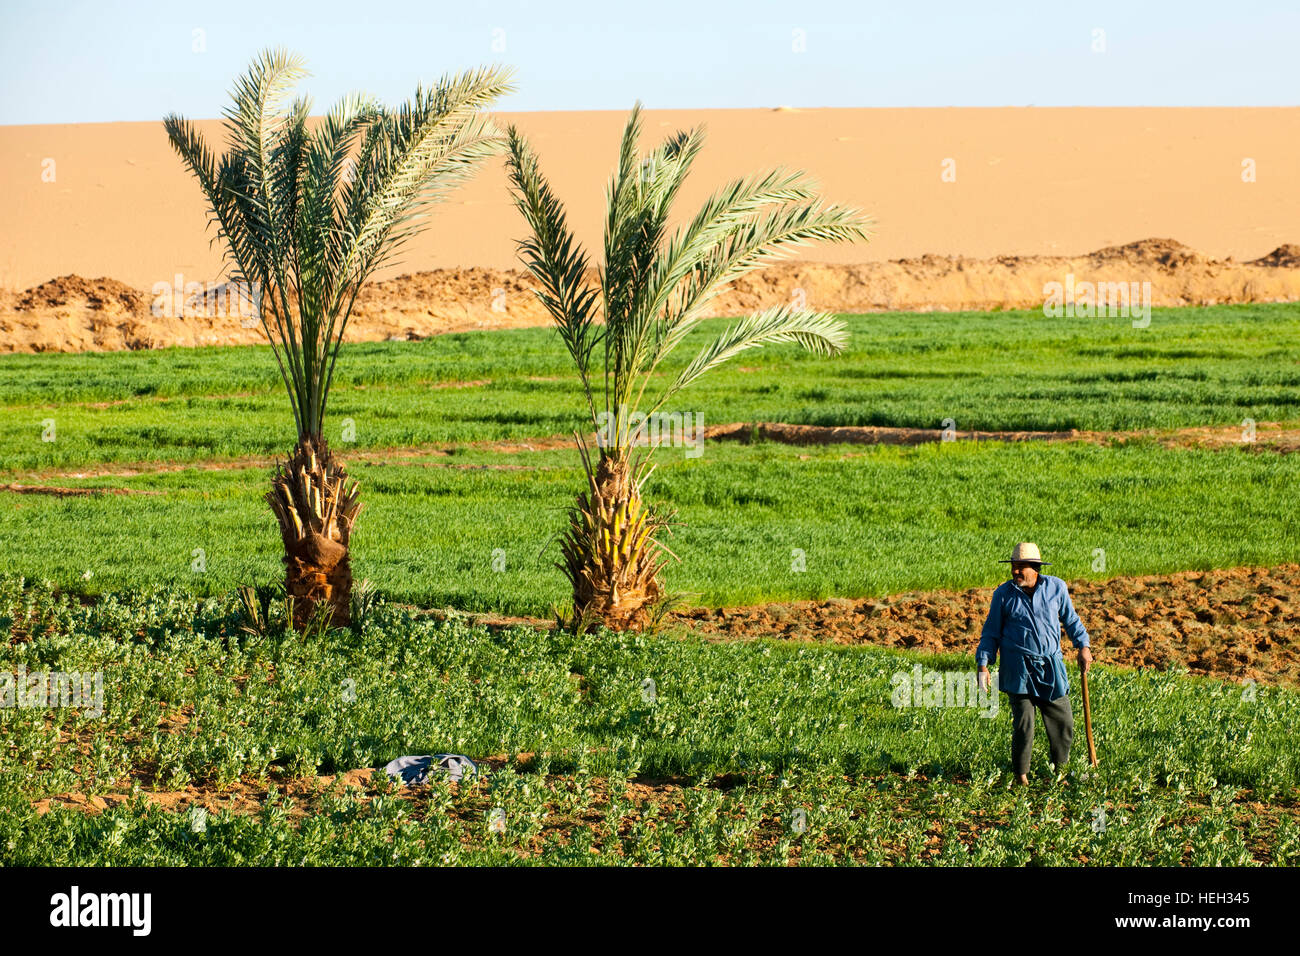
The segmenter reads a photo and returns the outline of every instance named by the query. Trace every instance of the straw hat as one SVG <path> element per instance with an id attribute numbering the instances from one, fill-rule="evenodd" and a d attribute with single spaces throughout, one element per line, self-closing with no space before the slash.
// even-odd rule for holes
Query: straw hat
<path id="1" fill-rule="evenodd" d="M 1022 542 L 1015 545 L 1010 559 L 1003 559 L 997 563 L 1014 563 L 1018 562 L 1033 563 L 1037 565 L 1048 565 L 1052 563 L 1043 561 L 1038 546 L 1033 542 Z"/>

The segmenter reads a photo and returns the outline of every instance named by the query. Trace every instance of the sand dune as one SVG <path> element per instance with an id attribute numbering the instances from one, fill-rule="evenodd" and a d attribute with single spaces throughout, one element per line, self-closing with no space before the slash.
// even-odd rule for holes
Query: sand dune
<path id="1" fill-rule="evenodd" d="M 722 181 L 780 163 L 806 169 L 820 180 L 828 198 L 858 205 L 877 219 L 877 238 L 867 245 L 812 247 L 809 260 L 851 264 L 938 255 L 983 259 L 1007 255 L 1074 256 L 1155 236 L 1173 236 L 1208 256 L 1254 259 L 1295 240 L 1300 214 L 1300 108 L 1072 109 L 987 109 L 651 110 L 645 113 L 646 142 L 682 127 L 706 123 L 710 138 L 677 205 L 689 213 Z M 145 291 L 181 272 L 188 281 L 213 282 L 221 275 L 221 250 L 210 247 L 201 193 L 174 153 L 160 123 L 0 126 L 0 286 L 15 292 L 63 275 L 108 276 Z M 513 269 L 523 222 L 508 200 L 502 163 L 498 159 L 438 212 L 432 226 L 385 276 L 448 268 Z M 591 245 L 600 235 L 604 182 L 611 170 L 625 113 L 601 111 L 499 114 L 500 122 L 515 122 L 532 138 L 580 236 Z M 1243 159 L 1254 160 L 1256 182 L 1242 182 Z M 199 124 L 219 143 L 224 139 L 218 120 Z M 945 159 L 954 160 L 956 182 L 942 181 Z"/>
<path id="2" fill-rule="evenodd" d="M 1300 109 L 1006 109 L 648 110 L 645 140 L 704 122 L 710 138 L 677 205 L 683 217 L 725 180 L 777 164 L 804 168 L 820 180 L 827 198 L 860 206 L 877 220 L 875 240 L 865 245 L 808 247 L 802 259 L 740 282 L 717 302 L 725 315 L 800 296 L 812 307 L 836 310 L 1010 308 L 1042 305 L 1044 284 L 1068 275 L 1108 282 L 1151 281 L 1154 305 L 1300 299 L 1294 242 L 1300 238 Z M 236 318 L 151 315 L 157 284 L 219 284 L 223 276 L 221 249 L 210 245 L 202 194 L 172 151 L 160 123 L 0 126 L 0 351 L 109 349 L 258 342 L 261 330 Z M 435 220 L 363 298 L 351 334 L 355 339 L 410 338 L 456 329 L 527 325 L 544 321 L 514 254 L 523 225 L 508 195 L 499 159 L 435 213 Z M 620 112 L 499 114 L 501 123 L 516 122 L 531 137 L 581 239 L 598 250 L 605 188 L 625 114 Z M 218 120 L 199 124 L 218 144 L 224 137 Z"/>

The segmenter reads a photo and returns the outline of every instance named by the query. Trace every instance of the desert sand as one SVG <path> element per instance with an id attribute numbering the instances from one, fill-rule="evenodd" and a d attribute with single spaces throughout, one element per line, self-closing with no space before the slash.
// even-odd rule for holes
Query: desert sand
<path id="1" fill-rule="evenodd" d="M 826 198 L 859 206 L 876 220 L 876 238 L 866 245 L 809 247 L 798 261 L 742 282 L 719 303 L 719 312 L 734 312 L 800 294 L 813 307 L 838 310 L 1003 308 L 1041 305 L 1044 282 L 1063 281 L 1067 272 L 1101 281 L 1152 281 L 1153 305 L 1300 299 L 1295 243 L 1300 240 L 1300 108 L 647 110 L 644 145 L 673 130 L 704 123 L 710 138 L 676 207 L 683 217 L 725 180 L 777 164 L 806 169 L 820 181 Z M 157 283 L 221 282 L 221 248 L 211 245 L 201 191 L 171 149 L 160 123 L 0 126 L 0 352 L 251 343 L 262 335 L 235 319 L 162 318 L 149 314 Z M 542 321 L 514 252 L 524 226 L 508 195 L 499 158 L 434 214 L 431 224 L 366 297 L 350 335 L 360 339 L 418 337 L 444 330 L 533 324 Z M 605 186 L 626 114 L 604 111 L 497 114 L 529 134 L 581 240 L 598 250 Z M 216 120 L 199 124 L 215 144 L 224 139 Z"/>

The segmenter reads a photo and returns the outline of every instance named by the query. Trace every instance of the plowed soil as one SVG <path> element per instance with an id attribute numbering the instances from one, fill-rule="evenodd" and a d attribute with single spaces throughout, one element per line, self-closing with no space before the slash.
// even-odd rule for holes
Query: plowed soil
<path id="1" fill-rule="evenodd" d="M 1231 680 L 1300 686 L 1300 563 L 1267 568 L 1241 568 L 1068 582 L 1073 604 L 1089 633 L 1095 662 L 1129 668 L 1162 670 L 1185 667 L 1189 673 Z M 735 608 L 695 608 L 672 615 L 675 621 L 716 639 L 779 638 L 974 654 L 993 589 L 973 588 L 959 592 L 943 591 L 913 592 L 882 598 L 794 602 Z"/>

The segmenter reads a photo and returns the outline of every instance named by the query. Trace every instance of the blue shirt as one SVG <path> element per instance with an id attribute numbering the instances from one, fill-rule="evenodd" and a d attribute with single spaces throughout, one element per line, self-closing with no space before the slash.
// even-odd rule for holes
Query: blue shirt
<path id="1" fill-rule="evenodd" d="M 1089 646 L 1089 636 L 1073 606 L 1065 582 L 1060 578 L 1040 573 L 1031 596 L 1010 579 L 994 590 L 989 611 L 976 653 L 976 666 L 987 666 L 1001 653 L 1002 661 L 999 671 L 999 688 L 1005 692 L 1035 695 L 1050 701 L 1069 693 L 1069 686 L 1061 650 L 1061 629 L 1062 625 L 1076 648 Z"/>

